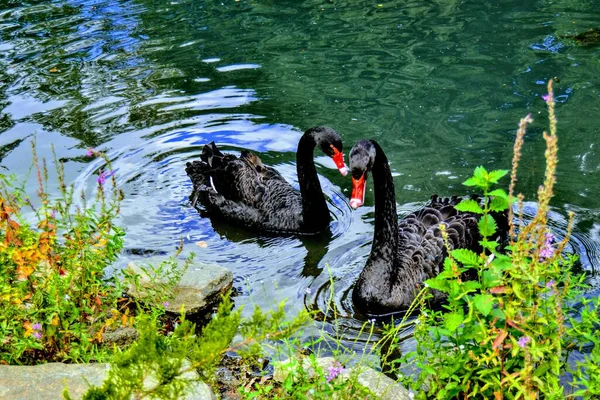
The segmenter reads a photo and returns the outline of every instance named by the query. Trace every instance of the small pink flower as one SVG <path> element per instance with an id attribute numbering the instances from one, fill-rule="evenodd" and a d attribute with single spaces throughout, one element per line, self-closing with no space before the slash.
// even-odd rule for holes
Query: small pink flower
<path id="1" fill-rule="evenodd" d="M 549 232 L 545 234 L 545 239 L 544 248 L 541 250 L 539 255 L 541 260 L 547 259 L 553 257 L 554 255 L 555 250 L 553 246 L 552 245 L 555 240 L 555 236 L 551 233 Z"/>
<path id="2" fill-rule="evenodd" d="M 32 336 L 37 339 L 39 339 L 38 340 L 42 338 L 42 326 L 40 322 L 33 324 L 31 328 L 35 331 L 33 332 Z"/>
<path id="3" fill-rule="evenodd" d="M 114 173 L 114 171 L 107 172 L 103 170 L 97 179 L 97 181 L 100 185 L 104 185 L 106 181 L 107 178 L 111 177 Z"/>
<path id="4" fill-rule="evenodd" d="M 166 300 L 163 304 L 163 307 L 166 308 L 169 306 L 169 302 L 167 301 Z"/>
<path id="5" fill-rule="evenodd" d="M 522 336 L 518 341 L 518 343 L 519 347 L 524 348 L 525 348 L 528 343 L 530 342 L 531 338 L 528 336 Z"/>
<path id="6" fill-rule="evenodd" d="M 551 288 L 555 285 L 555 281 L 553 279 L 549 281 L 548 281 L 545 286 L 547 287 L 545 288 Z"/>
<path id="7" fill-rule="evenodd" d="M 549 94 L 545 94 L 541 96 L 544 101 L 547 102 L 549 101 L 550 97 L 550 95 Z"/>
<path id="8" fill-rule="evenodd" d="M 93 148 L 89 148 L 86 153 L 86 156 L 91 157 L 95 154 L 95 149 Z"/>
<path id="9" fill-rule="evenodd" d="M 334 379 L 341 373 L 345 370 L 344 368 L 339 361 L 335 361 L 328 369 L 329 375 L 328 373 L 327 381 L 328 383 L 332 381 Z"/>

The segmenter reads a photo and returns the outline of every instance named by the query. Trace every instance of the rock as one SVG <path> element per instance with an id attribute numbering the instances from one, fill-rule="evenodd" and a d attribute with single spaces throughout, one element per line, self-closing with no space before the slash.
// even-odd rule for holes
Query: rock
<path id="1" fill-rule="evenodd" d="M 192 261 L 174 290 L 174 296 L 165 308 L 167 312 L 179 314 L 183 305 L 186 316 L 190 316 L 207 312 L 214 304 L 218 303 L 222 295 L 231 289 L 233 280 L 232 272 L 225 268 L 216 264 L 203 263 Z M 150 257 L 141 263 L 131 262 L 127 268 L 140 276 L 139 289 L 129 286 L 129 293 L 134 297 L 141 299 L 145 298 L 144 288 L 152 287 L 152 283 L 146 274 L 142 272 L 142 267 L 150 265 L 157 265 L 169 259 L 164 257 Z M 158 285 L 166 282 L 158 280 Z"/>
<path id="2" fill-rule="evenodd" d="M 139 336 L 139 332 L 135 328 L 129 327 L 118 327 L 114 329 L 109 329 L 105 330 L 102 334 L 102 339 L 103 343 L 110 346 L 114 344 L 120 348 L 124 348 L 130 345 L 137 340 Z"/>
<path id="3" fill-rule="evenodd" d="M 384 375 L 384 374 L 369 367 L 359 367 L 357 381 L 362 385 L 368 388 L 383 400 L 411 400 L 410 392 L 401 385 L 392 379 Z"/>
<path id="4" fill-rule="evenodd" d="M 361 366 L 356 366 L 351 368 L 347 368 L 335 379 L 347 379 L 351 376 L 356 376 L 357 382 L 367 388 L 383 400 L 411 400 L 410 392 L 397 382 L 380 372 L 369 367 Z M 302 362 L 303 370 L 310 376 L 314 376 L 316 372 L 314 365 L 308 357 L 301 357 L 301 359 L 289 359 L 275 363 L 275 368 L 273 378 L 275 381 L 282 382 L 288 377 L 288 374 L 293 373 L 299 362 Z M 335 364 L 336 360 L 332 357 L 322 357 L 315 360 L 318 369 L 327 375 L 329 367 Z"/>
<path id="5" fill-rule="evenodd" d="M 100 386 L 105 378 L 109 367 L 108 364 L 74 364 L 50 363 L 34 366 L 10 366 L 0 365 L 0 398 L 8 400 L 53 399 L 63 399 L 62 392 L 67 388 L 72 399 L 80 399 L 90 386 Z M 188 400 L 211 400 L 216 399 L 209 386 L 200 381 L 195 381 L 184 398 Z M 199 379 L 196 371 L 190 371 L 183 375 L 189 379 Z M 144 383 L 144 387 L 151 387 L 154 383 L 151 378 Z"/>

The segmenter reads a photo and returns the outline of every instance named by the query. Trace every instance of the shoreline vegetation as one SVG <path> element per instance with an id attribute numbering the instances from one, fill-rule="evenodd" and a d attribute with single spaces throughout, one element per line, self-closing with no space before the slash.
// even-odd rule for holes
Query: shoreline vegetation
<path id="1" fill-rule="evenodd" d="M 155 286 L 141 288 L 139 274 L 127 273 L 106 278 L 105 271 L 122 251 L 124 231 L 114 224 L 123 198 L 107 156 L 91 149 L 86 157 L 104 157 L 105 165 L 98 173 L 95 201 L 80 197 L 65 181 L 61 161 L 54 159 L 61 195 L 50 199 L 47 162 L 37 158 L 33 145 L 34 169 L 39 185 L 35 201 L 27 195 L 14 178 L 0 174 L 0 307 L 0 363 L 6 365 L 32 365 L 50 362 L 83 363 L 111 363 L 103 385 L 89 388 L 84 399 L 154 398 L 159 399 L 180 399 L 195 382 L 203 381 L 224 398 L 314 399 L 329 398 L 345 399 L 386 398 L 387 392 L 366 387 L 361 374 L 371 366 L 410 389 L 407 397 L 421 399 L 483 398 L 500 399 L 531 399 L 596 398 L 600 393 L 600 300 L 585 298 L 585 277 L 571 271 L 577 256 L 564 252 L 574 222 L 570 213 L 568 234 L 558 241 L 546 220 L 553 192 L 558 154 L 557 121 L 551 80 L 545 97 L 551 126 L 544 132 L 546 167 L 544 181 L 537 193 L 538 212 L 527 224 L 523 220 L 524 195 L 514 193 L 527 126 L 533 122 L 529 115 L 521 120 L 517 131 L 511 170 L 488 171 L 480 166 L 464 184 L 477 190 L 484 202 L 465 200 L 456 207 L 480 215 L 481 253 L 462 249 L 450 251 L 441 274 L 425 282 L 410 310 L 419 317 L 385 325 L 382 340 L 366 345 L 362 356 L 344 347 L 338 338 L 341 332 L 325 333 L 310 343 L 300 341 L 302 331 L 310 327 L 318 328 L 317 318 L 305 310 L 290 318 L 283 302 L 268 312 L 257 308 L 245 318 L 227 293 L 207 324 L 194 324 L 183 312 L 178 316 L 165 312 L 182 271 L 175 260 L 142 272 Z M 510 234 L 506 247 L 495 240 L 496 226 L 492 213 L 509 212 Z M 120 347 L 105 341 L 106 334 L 120 328 L 132 328 L 138 333 L 134 342 Z M 217 371 L 233 359 L 237 391 L 219 386 Z M 399 356 L 400 333 L 413 325 L 416 350 Z M 448 301 L 440 311 L 428 308 L 427 301 L 433 289 L 448 294 Z M 365 321 L 360 332 L 372 337 L 376 321 Z M 131 297 L 126 287 L 145 290 L 145 296 Z M 507 192 L 498 187 L 503 176 L 511 176 Z M 471 272 L 478 279 L 462 281 L 465 272 Z M 572 362 L 575 351 L 585 356 Z M 32 213 L 34 222 L 24 217 Z M 63 397 L 70 398 L 67 387 Z M 374 357 L 381 362 L 372 366 Z"/>

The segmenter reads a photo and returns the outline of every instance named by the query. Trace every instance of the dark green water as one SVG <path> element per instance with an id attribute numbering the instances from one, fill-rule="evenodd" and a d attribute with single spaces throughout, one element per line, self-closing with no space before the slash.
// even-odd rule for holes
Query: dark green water
<path id="1" fill-rule="evenodd" d="M 0 168 L 23 177 L 29 172 L 30 143 L 35 136 L 42 156 L 49 156 L 51 144 L 64 160 L 68 179 L 90 194 L 101 162 L 82 157 L 89 146 L 107 152 L 113 161 L 117 179 L 127 194 L 121 222 L 127 229 L 126 253 L 117 268 L 138 257 L 139 250 L 171 252 L 182 237 L 186 252 L 195 251 L 199 260 L 218 262 L 232 269 L 241 294 L 236 303 L 268 305 L 287 297 L 292 311 L 307 306 L 325 309 L 330 273 L 334 278 L 334 301 L 350 341 L 361 321 L 355 321 L 348 293 L 368 254 L 372 232 L 372 194 L 367 194 L 366 207 L 352 213 L 347 203 L 349 180 L 341 177 L 327 158 L 317 158 L 334 219 L 331 239 L 318 241 L 256 236 L 202 219 L 187 201 L 191 186 L 184 171 L 185 162 L 197 158 L 203 144 L 212 140 L 229 150 L 251 149 L 295 181 L 294 151 L 301 132 L 317 123 L 332 126 L 342 134 L 347 150 L 360 138 L 376 138 L 386 151 L 394 172 L 399 213 L 404 214 L 436 193 L 443 195 L 466 193 L 461 183 L 478 164 L 491 168 L 509 168 L 517 121 L 531 112 L 535 120 L 527 135 L 518 189 L 530 197 L 542 180 L 544 166 L 542 130 L 547 126 L 544 100 L 548 78 L 557 77 L 560 159 L 552 220 L 558 234 L 564 233 L 566 211 L 578 213 L 572 249 L 581 255 L 583 266 L 592 271 L 600 265 L 598 247 L 600 204 L 600 153 L 597 142 L 600 138 L 600 46 L 578 46 L 569 36 L 600 26 L 600 4 L 595 0 L 507 0 L 501 2 L 430 0 L 372 2 L 364 1 L 174 0 L 100 1 L 0 1 Z M 194 245 L 206 240 L 206 249 Z"/>

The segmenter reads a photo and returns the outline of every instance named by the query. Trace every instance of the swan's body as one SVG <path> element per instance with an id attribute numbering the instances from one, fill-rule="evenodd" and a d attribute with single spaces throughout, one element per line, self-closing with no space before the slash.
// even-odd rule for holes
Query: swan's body
<path id="1" fill-rule="evenodd" d="M 353 185 L 351 204 L 355 209 L 363 203 L 367 172 L 371 172 L 373 176 L 375 195 L 375 222 L 372 249 L 366 264 L 354 287 L 353 294 L 353 301 L 357 309 L 364 313 L 373 315 L 405 311 L 409 308 L 424 281 L 439 274 L 443 269 L 443 261 L 447 253 L 439 226 L 444 222 L 448 236 L 450 249 L 463 248 L 477 249 L 480 238 L 477 226 L 478 218 L 475 214 L 456 211 L 454 207 L 461 200 L 457 197 L 447 198 L 440 198 L 433 196 L 429 204 L 397 222 L 396 206 L 394 184 L 386 156 L 377 142 L 364 140 L 357 143 L 351 151 L 350 157 Z M 441 301 L 444 297 L 442 292 L 434 292 L 434 300 Z"/>
<path id="2" fill-rule="evenodd" d="M 273 168 L 264 166 L 259 157 L 245 150 L 239 158 L 234 155 L 221 153 L 213 142 L 205 146 L 201 155 L 201 161 L 187 163 L 186 171 L 194 186 L 194 192 L 191 197 L 193 205 L 199 201 L 211 216 L 224 219 L 234 224 L 243 226 L 251 230 L 287 233 L 314 234 L 327 228 L 330 221 L 329 210 L 319 182 L 313 158 L 313 150 L 317 146 L 326 154 L 332 157 L 341 173 L 345 175 L 347 171 L 343 161 L 341 137 L 332 129 L 325 127 L 314 127 L 305 132 L 299 143 L 297 153 L 297 169 L 300 191 L 296 190 Z"/>

